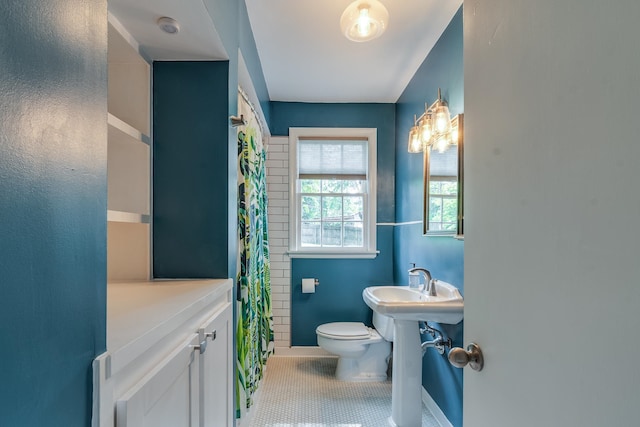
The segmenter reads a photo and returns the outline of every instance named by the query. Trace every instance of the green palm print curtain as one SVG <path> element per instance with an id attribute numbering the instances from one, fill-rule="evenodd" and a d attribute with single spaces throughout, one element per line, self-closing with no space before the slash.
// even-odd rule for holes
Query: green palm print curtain
<path id="1" fill-rule="evenodd" d="M 237 328 L 236 332 L 237 344 L 237 376 L 236 399 L 236 417 L 240 418 L 245 410 L 253 404 L 252 395 L 256 391 L 268 357 L 273 351 L 274 344 L 273 323 L 271 304 L 270 269 L 267 221 L 266 162 L 266 151 L 262 141 L 262 134 L 255 114 L 242 94 L 239 98 L 239 110 L 247 121 L 246 125 L 238 128 L 237 138 L 238 144 L 238 227 L 239 248 L 237 283 L 238 296 Z"/>

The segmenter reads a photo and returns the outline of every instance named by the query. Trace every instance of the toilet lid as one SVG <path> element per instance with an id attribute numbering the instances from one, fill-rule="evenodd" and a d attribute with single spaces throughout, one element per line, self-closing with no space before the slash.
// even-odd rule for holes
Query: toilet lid
<path id="1" fill-rule="evenodd" d="M 316 332 L 321 335 L 336 339 L 367 339 L 371 337 L 369 329 L 362 322 L 335 322 L 331 323 L 323 324 L 317 327 Z"/>

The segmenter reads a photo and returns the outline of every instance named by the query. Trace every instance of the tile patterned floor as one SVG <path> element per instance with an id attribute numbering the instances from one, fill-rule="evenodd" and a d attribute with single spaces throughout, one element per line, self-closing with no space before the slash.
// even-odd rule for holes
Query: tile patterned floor
<path id="1" fill-rule="evenodd" d="M 266 373 L 259 392 L 259 397 L 251 413 L 249 427 L 383 427 L 389 425 L 387 420 L 391 412 L 391 381 L 362 383 L 339 382 L 334 376 L 337 359 L 328 357 L 282 357 L 272 356 L 268 361 Z M 438 422 L 423 405 L 422 427 L 439 427 Z"/>

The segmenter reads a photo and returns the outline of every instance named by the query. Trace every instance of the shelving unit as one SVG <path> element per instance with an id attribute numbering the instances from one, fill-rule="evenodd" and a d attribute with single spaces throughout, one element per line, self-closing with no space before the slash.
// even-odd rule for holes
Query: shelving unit
<path id="1" fill-rule="evenodd" d="M 151 156 L 150 119 L 150 66 L 140 54 L 137 43 L 115 17 L 109 14 L 108 79 L 108 222 L 108 282 L 129 281 L 142 281 L 150 279 L 150 192 Z"/>
<path id="2" fill-rule="evenodd" d="M 151 65 L 140 55 L 138 44 L 114 16 L 109 13 L 108 86 L 108 118 L 107 297 L 107 350 L 93 362 L 93 410 L 92 427 L 152 425 L 158 427 L 185 427 L 198 425 L 231 427 L 233 423 L 233 284 L 231 279 L 173 280 L 153 280 L 150 259 L 152 149 L 151 128 Z"/>

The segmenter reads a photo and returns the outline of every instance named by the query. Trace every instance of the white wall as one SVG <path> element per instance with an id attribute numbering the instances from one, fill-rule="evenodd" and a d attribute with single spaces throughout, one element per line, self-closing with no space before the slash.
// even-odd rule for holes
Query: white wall
<path id="1" fill-rule="evenodd" d="M 268 217 L 271 271 L 272 304 L 274 323 L 274 329 L 276 353 L 290 347 L 290 308 L 291 304 L 290 281 L 290 258 L 287 254 L 288 248 L 289 225 L 288 212 L 288 176 L 289 172 L 288 157 L 288 137 L 271 137 L 268 144 L 266 167 L 267 166 Z"/>
<path id="2" fill-rule="evenodd" d="M 487 366 L 481 373 L 465 370 L 464 427 L 565 425 L 569 426 L 638 425 L 640 370 L 637 356 L 640 352 L 640 154 L 640 25 L 640 2 L 636 0 L 595 1 L 591 0 L 480 0 L 465 2 L 465 233 L 465 342 L 476 341 L 484 347 Z"/>

